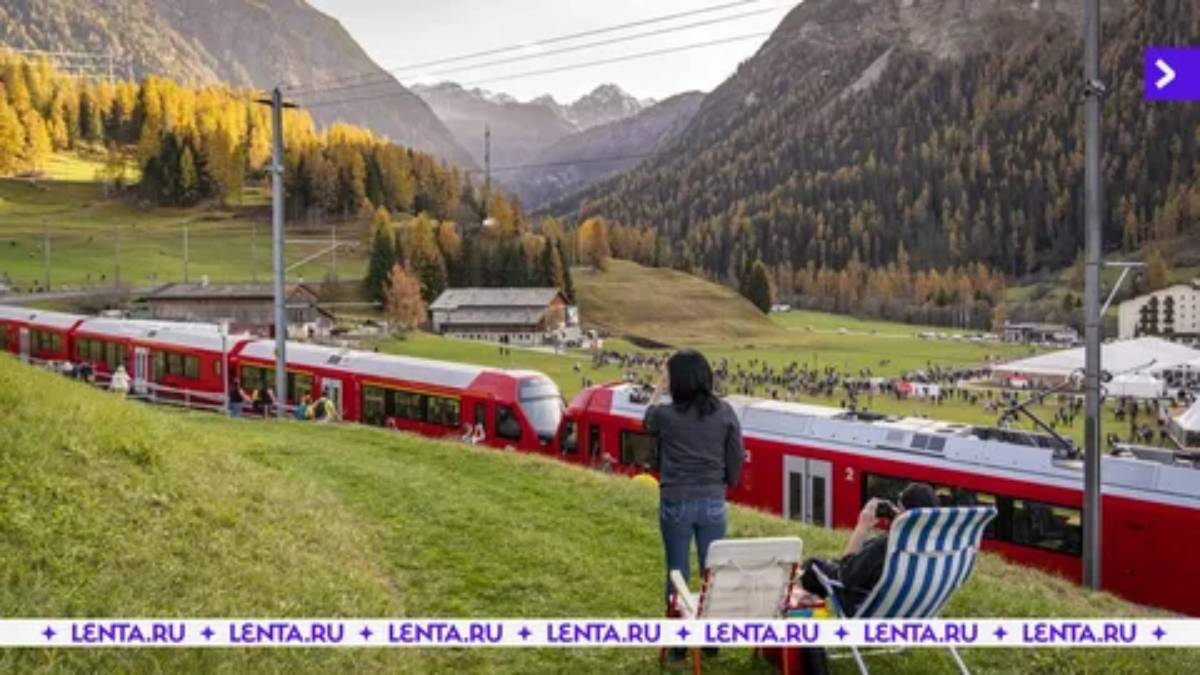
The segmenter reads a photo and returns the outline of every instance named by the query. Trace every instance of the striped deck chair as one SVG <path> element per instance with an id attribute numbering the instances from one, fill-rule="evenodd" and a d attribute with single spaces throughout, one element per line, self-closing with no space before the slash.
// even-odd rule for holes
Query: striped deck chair
<path id="1" fill-rule="evenodd" d="M 802 540 L 796 536 L 779 538 L 725 539 L 712 542 L 708 551 L 702 589 L 698 598 L 691 593 L 680 570 L 672 570 L 670 575 L 675 595 L 675 605 L 680 617 L 688 620 L 713 618 L 780 619 L 796 581 L 803 548 Z M 696 647 L 691 654 L 694 674 L 701 673 L 700 649 Z M 660 659 L 666 654 L 664 649 L 660 654 Z"/>
<path id="2" fill-rule="evenodd" d="M 915 509 L 902 513 L 890 527 L 885 562 L 879 581 L 852 616 L 845 616 L 839 595 L 843 585 L 827 576 L 816 566 L 811 567 L 828 591 L 828 602 L 835 615 L 841 618 L 866 619 L 936 618 L 955 590 L 966 582 L 973 570 L 984 528 L 996 515 L 996 509 L 989 506 Z M 850 648 L 862 674 L 869 672 L 857 647 Z M 947 646 L 962 673 L 970 673 L 955 648 Z"/>

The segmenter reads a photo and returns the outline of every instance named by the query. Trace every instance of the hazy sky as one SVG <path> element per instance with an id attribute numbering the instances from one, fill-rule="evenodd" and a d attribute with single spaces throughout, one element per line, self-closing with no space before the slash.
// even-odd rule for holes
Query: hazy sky
<path id="1" fill-rule="evenodd" d="M 560 72 L 510 79 L 514 75 L 574 64 L 772 31 L 795 0 L 746 0 L 737 6 L 629 29 L 458 62 L 395 71 L 402 84 L 448 80 L 510 94 L 524 101 L 548 92 L 561 102 L 571 101 L 606 82 L 615 83 L 636 96 L 660 99 L 686 90 L 710 91 L 733 72 L 738 63 L 752 55 L 766 38 L 757 37 L 675 53 Z M 737 0 L 309 0 L 316 8 L 338 19 L 379 65 L 388 69 L 433 61 L 688 11 L 733 4 Z M 630 41 L 450 73 L 438 72 L 528 54 L 536 54 L 603 40 L 762 11 L 769 12 Z"/>

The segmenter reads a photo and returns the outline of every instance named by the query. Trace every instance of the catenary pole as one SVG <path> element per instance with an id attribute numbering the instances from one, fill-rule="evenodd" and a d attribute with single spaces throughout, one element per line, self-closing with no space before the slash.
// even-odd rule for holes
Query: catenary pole
<path id="1" fill-rule="evenodd" d="M 1085 253 L 1086 264 L 1084 310 L 1085 314 L 1085 496 L 1083 508 L 1084 550 L 1084 582 L 1089 588 L 1099 589 L 1101 585 L 1101 545 L 1102 523 L 1101 476 L 1102 456 L 1100 419 L 1101 339 L 1100 292 L 1102 218 L 1101 167 L 1101 106 L 1105 88 L 1100 79 L 1100 56 L 1101 22 L 1099 0 L 1084 0 L 1086 16 L 1084 29 L 1085 47 L 1084 65 L 1086 142 L 1085 163 Z"/>
<path id="2" fill-rule="evenodd" d="M 272 182 L 273 279 L 275 347 L 275 389 L 276 411 L 279 417 L 283 417 L 287 396 L 285 357 L 287 328 L 284 297 L 284 269 L 283 231 L 284 209 L 283 184 L 283 103 L 281 91 L 277 86 L 272 93 L 273 149 Z"/>
<path id="3" fill-rule="evenodd" d="M 50 259 L 51 261 L 50 241 L 47 222 L 44 218 L 42 222 L 43 227 L 44 275 L 44 288 L 48 293 L 50 290 Z"/>

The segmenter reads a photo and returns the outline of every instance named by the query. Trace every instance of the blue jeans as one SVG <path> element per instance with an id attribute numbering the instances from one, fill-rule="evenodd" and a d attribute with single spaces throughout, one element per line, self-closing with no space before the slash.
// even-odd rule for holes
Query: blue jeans
<path id="1" fill-rule="evenodd" d="M 670 575 L 671 570 L 679 570 L 686 579 L 690 579 L 690 550 L 693 537 L 696 541 L 700 569 L 702 574 L 705 569 L 708 549 L 711 543 L 724 537 L 726 530 L 727 506 L 724 497 L 677 500 L 660 499 L 659 518 L 665 552 L 667 576 L 665 587 L 666 601 L 669 609 L 672 590 Z"/>

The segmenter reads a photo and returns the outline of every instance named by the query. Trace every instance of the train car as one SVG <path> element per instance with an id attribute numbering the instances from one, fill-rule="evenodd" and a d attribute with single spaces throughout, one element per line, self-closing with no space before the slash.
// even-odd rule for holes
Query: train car
<path id="1" fill-rule="evenodd" d="M 913 481 L 930 483 L 946 505 L 991 504 L 999 511 L 985 534 L 984 546 L 1015 562 L 1035 566 L 1079 582 L 1082 575 L 1083 464 L 1075 451 L 1047 435 L 934 421 L 861 415 L 826 407 L 733 397 L 728 399 L 741 421 L 747 453 L 741 484 L 729 494 L 734 501 L 803 522 L 828 527 L 852 527 L 864 502 L 877 496 L 895 500 L 903 486 Z M 1190 577 L 1190 562 L 1200 556 L 1200 541 L 1183 533 L 1200 532 L 1200 465 L 1192 458 L 1168 452 L 1149 457 L 1105 456 L 1102 463 L 1103 555 L 1101 563 L 1103 588 L 1134 601 L 1200 616 L 1200 586 L 1177 582 Z M 640 426 L 647 402 L 644 391 L 629 385 L 604 385 L 585 390 L 570 404 L 563 425 L 563 457 L 581 463 L 611 465 L 614 470 L 633 473 L 654 470 L 655 443 Z"/>
<path id="2" fill-rule="evenodd" d="M 72 351 L 70 342 L 71 332 L 86 318 L 78 315 L 19 307 L 0 307 L 0 341 L 5 345 L 6 350 L 18 355 L 23 359 L 37 361 L 70 361 Z"/>
<path id="3" fill-rule="evenodd" d="M 238 350 L 254 339 L 249 335 L 222 335 L 217 326 L 204 324 L 178 324 L 163 328 L 153 328 L 131 340 L 131 354 L 132 370 L 128 367 L 134 393 L 177 399 L 199 394 L 214 402 L 226 392 L 226 372 L 232 369 L 232 364 Z"/>
<path id="4" fill-rule="evenodd" d="M 293 404 L 308 396 L 315 399 L 323 393 L 334 403 L 344 420 L 398 429 L 433 437 L 462 437 L 466 426 L 482 425 L 484 443 L 499 447 L 509 446 L 549 454 L 556 452 L 555 436 L 564 405 L 556 385 L 542 374 L 522 371 L 499 371 L 471 365 L 297 343 L 287 343 L 287 402 Z M 234 360 L 241 386 L 255 389 L 274 386 L 275 352 L 273 340 L 255 340 L 239 350 Z"/>

